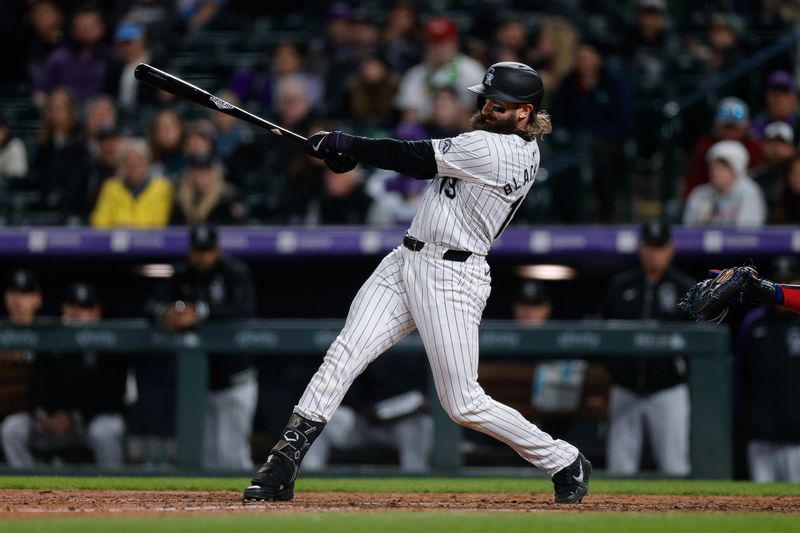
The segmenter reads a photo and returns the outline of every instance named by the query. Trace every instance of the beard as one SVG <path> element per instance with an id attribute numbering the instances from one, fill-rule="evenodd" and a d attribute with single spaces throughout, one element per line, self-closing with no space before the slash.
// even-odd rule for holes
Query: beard
<path id="1" fill-rule="evenodd" d="M 474 130 L 482 130 L 502 134 L 510 134 L 514 133 L 518 130 L 516 113 L 510 113 L 508 117 L 501 118 L 496 120 L 488 118 L 479 111 L 476 111 L 471 117 L 469 123 L 470 127 Z"/>

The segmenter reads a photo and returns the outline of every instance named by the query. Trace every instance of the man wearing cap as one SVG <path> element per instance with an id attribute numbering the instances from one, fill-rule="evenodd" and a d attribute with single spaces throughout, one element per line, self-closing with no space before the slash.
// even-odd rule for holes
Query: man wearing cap
<path id="1" fill-rule="evenodd" d="M 689 162 L 684 180 L 684 194 L 688 197 L 692 190 L 698 186 L 707 183 L 709 179 L 707 160 L 707 153 L 713 145 L 722 140 L 735 141 L 741 142 L 747 152 L 748 158 L 747 169 L 753 169 L 759 167 L 764 161 L 762 142 L 750 132 L 750 121 L 749 108 L 745 102 L 735 97 L 722 98 L 716 112 L 713 131 L 699 139 L 694 148 Z"/>
<path id="2" fill-rule="evenodd" d="M 404 121 L 423 122 L 429 118 L 432 108 L 433 97 L 437 89 L 447 86 L 457 87 L 462 101 L 469 109 L 473 106 L 474 96 L 463 88 L 480 83 L 485 70 L 479 62 L 459 52 L 459 32 L 454 20 L 444 17 L 433 17 L 425 24 L 425 35 L 426 39 L 425 56 L 423 62 L 409 69 L 402 79 L 394 105 L 402 112 Z"/>
<path id="3" fill-rule="evenodd" d="M 33 467 L 37 458 L 53 459 L 56 455 L 69 457 L 77 451 L 87 447 L 92 451 L 96 465 L 105 468 L 119 468 L 123 463 L 123 439 L 125 424 L 122 414 L 128 368 L 127 361 L 117 354 L 99 354 L 94 352 L 72 353 L 37 353 L 31 370 L 30 391 L 30 410 L 8 416 L 0 428 L 4 453 L 10 465 L 17 468 Z M 102 308 L 94 286 L 85 283 L 75 283 L 69 287 L 62 304 L 62 322 L 67 326 L 76 326 L 95 322 L 101 318 Z"/>
<path id="4" fill-rule="evenodd" d="M 223 253 L 219 246 L 217 228 L 206 222 L 191 227 L 188 261 L 177 265 L 173 276 L 162 284 L 149 304 L 152 315 L 161 326 L 170 331 L 179 332 L 191 330 L 213 320 L 246 319 L 255 316 L 255 291 L 249 270 L 245 264 Z M 251 433 L 258 392 L 255 369 L 249 357 L 233 353 L 211 353 L 209 360 L 209 393 L 206 408 L 203 464 L 206 468 L 236 470 L 252 468 L 249 438 Z"/>
<path id="5" fill-rule="evenodd" d="M 794 131 L 790 125 L 781 121 L 776 121 L 768 124 L 764 131 L 763 147 L 765 162 L 753 172 L 753 179 L 760 188 L 770 209 L 774 207 L 780 200 L 784 178 L 791 162 L 797 153 L 794 141 Z"/>
<path id="6" fill-rule="evenodd" d="M 800 315 L 778 306 L 757 307 L 746 315 L 741 323 L 736 367 L 741 389 L 738 396 L 737 409 L 745 421 L 748 441 L 747 452 L 750 476 L 755 482 L 781 482 L 800 483 L 800 411 L 797 407 L 797 381 L 800 374 Z M 774 281 L 783 284 L 800 285 L 800 265 L 795 257 L 779 257 L 773 261 L 771 274 Z"/>
<path id="7" fill-rule="evenodd" d="M 110 69 L 108 81 L 107 92 L 116 98 L 120 110 L 128 114 L 140 111 L 142 106 L 153 106 L 157 104 L 157 90 L 136 80 L 134 76 L 135 67 L 140 63 L 147 63 L 160 68 L 165 62 L 161 56 L 153 54 L 148 45 L 144 26 L 131 22 L 123 22 L 117 27 L 114 37 L 116 56 L 115 60 Z"/>
<path id="8" fill-rule="evenodd" d="M 683 215 L 683 223 L 688 226 L 760 227 L 766 222 L 767 210 L 762 191 L 747 174 L 748 154 L 744 146 L 739 141 L 725 140 L 717 143 L 710 148 L 706 155 L 709 172 L 709 182 L 698 186 L 690 194 L 686 202 Z"/>
<path id="9" fill-rule="evenodd" d="M 614 381 L 609 398 L 609 427 L 607 445 L 607 471 L 616 475 L 632 475 L 639 471 L 645 427 L 649 432 L 649 439 L 659 471 L 667 475 L 684 476 L 690 473 L 689 452 L 689 420 L 690 408 L 686 360 L 680 356 L 670 357 L 620 357 L 609 360 L 608 367 Z M 606 319 L 677 321 L 681 319 L 676 307 L 678 300 L 693 284 L 693 280 L 672 265 L 675 249 L 669 226 L 661 222 L 649 222 L 641 227 L 638 266 L 613 278 L 608 293 Z"/>
<path id="10" fill-rule="evenodd" d="M 26 350 L 10 350 L 0 352 L 0 421 L 6 415 L 26 409 L 28 404 L 28 396 L 30 365 L 33 359 L 33 353 Z M 7 324 L 19 326 L 28 326 L 33 324 L 42 305 L 42 293 L 40 284 L 34 273 L 28 269 L 21 268 L 12 272 L 6 282 L 4 293 L 4 305 L 7 315 Z"/>
<path id="11" fill-rule="evenodd" d="M 752 131 L 760 138 L 764 139 L 766 135 L 766 127 L 771 123 L 777 121 L 784 122 L 790 126 L 796 136 L 800 127 L 800 108 L 798 108 L 798 100 L 797 85 L 793 75 L 789 71 L 778 70 L 771 72 L 766 81 L 765 96 L 766 110 L 753 120 Z"/>

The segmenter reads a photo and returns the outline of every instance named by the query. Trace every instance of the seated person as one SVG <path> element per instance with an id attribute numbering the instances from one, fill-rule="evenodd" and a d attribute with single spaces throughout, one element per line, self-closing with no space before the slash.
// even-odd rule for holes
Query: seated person
<path id="1" fill-rule="evenodd" d="M 92 451 L 96 465 L 105 468 L 120 468 L 123 462 L 123 438 L 125 423 L 122 414 L 127 374 L 127 362 L 117 355 L 104 356 L 93 352 L 79 353 L 37 353 L 31 370 L 30 411 L 13 414 L 7 417 L 0 427 L 3 449 L 9 464 L 15 468 L 26 468 L 34 466 L 36 456 L 56 456 L 87 447 Z M 77 283 L 69 287 L 62 305 L 62 320 L 65 325 L 77 325 L 95 322 L 102 316 L 102 308 L 95 289 L 87 283 Z"/>
<path id="2" fill-rule="evenodd" d="M 324 469 L 328 464 L 332 449 L 341 450 L 351 450 L 376 445 L 381 445 L 397 449 L 399 455 L 400 469 L 404 472 L 423 472 L 429 468 L 433 439 L 433 421 L 429 413 L 425 394 L 426 374 L 422 354 L 402 355 L 389 353 L 375 360 L 355 382 L 344 403 L 336 411 L 305 457 L 302 468 L 307 471 Z"/>

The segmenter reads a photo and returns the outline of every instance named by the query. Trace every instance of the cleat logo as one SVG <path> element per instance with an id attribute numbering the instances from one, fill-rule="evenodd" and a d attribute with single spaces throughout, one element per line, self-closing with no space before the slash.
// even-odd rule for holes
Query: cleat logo
<path id="1" fill-rule="evenodd" d="M 571 476 L 579 483 L 583 483 L 584 481 L 584 474 L 581 461 L 579 461 L 579 475 L 577 476 Z"/>

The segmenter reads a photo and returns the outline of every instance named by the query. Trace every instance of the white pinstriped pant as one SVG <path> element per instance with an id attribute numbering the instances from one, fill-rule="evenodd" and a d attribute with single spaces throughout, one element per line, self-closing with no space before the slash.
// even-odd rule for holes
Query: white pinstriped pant
<path id="1" fill-rule="evenodd" d="M 312 378 L 295 409 L 298 414 L 315 421 L 327 421 L 333 415 L 355 378 L 377 357 L 415 329 L 419 330 L 431 367 L 439 401 L 451 419 L 460 424 L 491 436 L 509 445 L 524 459 L 552 475 L 577 459 L 578 450 L 567 442 L 554 439 L 524 418 L 519 412 L 492 399 L 477 382 L 479 322 L 490 291 L 489 268 L 483 256 L 472 255 L 464 263 L 441 259 L 444 248 L 427 243 L 422 250 L 415 252 L 400 246 L 387 255 L 359 291 L 351 305 L 344 327 L 329 349 L 320 368 Z"/>

